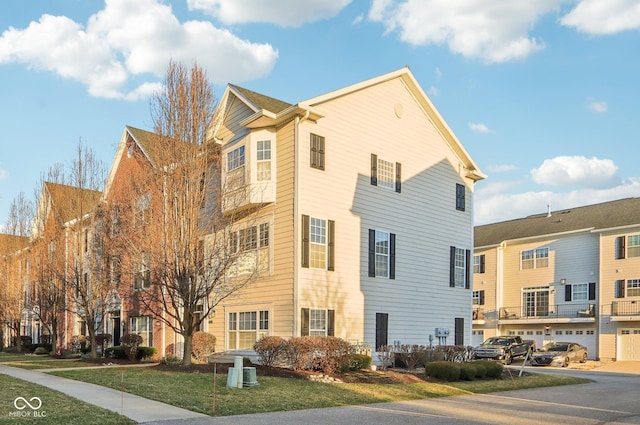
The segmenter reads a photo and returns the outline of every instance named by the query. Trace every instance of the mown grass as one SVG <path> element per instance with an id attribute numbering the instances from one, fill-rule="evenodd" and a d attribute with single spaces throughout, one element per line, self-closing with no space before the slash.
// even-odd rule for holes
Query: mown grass
<path id="1" fill-rule="evenodd" d="M 149 368 L 106 368 L 98 370 L 72 370 L 52 372 L 56 375 L 97 384 L 131 393 L 209 415 L 220 416 L 364 404 L 441 397 L 477 393 L 484 393 L 545 386 L 575 384 L 589 382 L 583 379 L 561 376 L 536 374 L 504 380 L 485 380 L 449 383 L 375 384 L 327 384 L 298 379 L 258 376 L 259 386 L 240 389 L 226 389 L 226 374 L 219 374 L 216 378 L 215 413 L 213 409 L 213 374 L 153 370 Z"/>
<path id="2" fill-rule="evenodd" d="M 12 353 L 0 352 L 0 364 L 27 369 L 41 369 L 63 367 L 67 368 L 87 366 L 87 364 L 79 360 L 81 359 L 59 359 L 45 355 L 38 355 L 18 353 Z"/>
<path id="3" fill-rule="evenodd" d="M 56 391 L 8 376 L 0 374 L 0 424 L 27 424 L 36 423 L 40 425 L 77 424 L 97 425 L 107 424 L 134 424 L 135 422 L 116 413 L 85 403 Z M 14 402 L 17 397 L 22 397 L 36 405 L 37 401 L 31 399 L 35 397 L 40 398 L 42 404 L 39 409 L 34 410 L 29 407 L 20 410 L 15 407 Z M 26 406 L 18 402 L 19 407 Z"/>

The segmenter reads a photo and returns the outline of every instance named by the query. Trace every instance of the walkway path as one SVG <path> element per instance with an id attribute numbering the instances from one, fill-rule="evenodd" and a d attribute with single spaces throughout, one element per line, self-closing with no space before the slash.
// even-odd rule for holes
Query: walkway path
<path id="1" fill-rule="evenodd" d="M 156 401 L 93 384 L 78 381 L 56 376 L 36 370 L 30 370 L 7 366 L 0 364 L 0 373 L 50 388 L 80 400 L 121 414 L 139 423 L 162 421 L 185 421 L 184 423 L 201 418 L 207 418 L 209 416 Z"/>

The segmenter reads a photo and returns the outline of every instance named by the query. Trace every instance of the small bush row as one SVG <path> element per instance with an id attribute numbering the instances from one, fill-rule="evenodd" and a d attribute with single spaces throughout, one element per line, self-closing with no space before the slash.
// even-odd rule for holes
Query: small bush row
<path id="1" fill-rule="evenodd" d="M 438 361 L 427 363 L 425 367 L 425 374 L 430 377 L 450 382 L 452 381 L 463 380 L 471 381 L 477 379 L 489 378 L 496 379 L 501 378 L 504 366 L 501 363 L 489 361 L 484 361 L 480 360 L 466 363 L 457 363 L 446 361 Z"/>
<path id="2" fill-rule="evenodd" d="M 122 345 L 118 346 L 109 347 L 105 349 L 105 357 L 108 357 L 118 359 L 142 360 L 153 357 L 156 353 L 157 349 L 153 347 L 141 346 L 137 346 L 134 354 L 130 346 L 125 346 Z"/>
<path id="3" fill-rule="evenodd" d="M 272 367 L 277 365 L 290 367 L 295 370 L 315 370 L 330 374 L 338 370 L 342 371 L 362 369 L 371 365 L 371 357 L 365 355 L 352 353 L 352 347 L 350 343 L 340 338 L 330 336 L 326 337 L 314 336 L 294 337 L 287 340 L 276 336 L 268 336 L 259 340 L 253 347 L 262 365 Z"/>

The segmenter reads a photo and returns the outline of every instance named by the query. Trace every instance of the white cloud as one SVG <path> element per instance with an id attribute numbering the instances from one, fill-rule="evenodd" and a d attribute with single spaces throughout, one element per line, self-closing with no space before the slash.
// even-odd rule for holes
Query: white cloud
<path id="1" fill-rule="evenodd" d="M 442 73 L 439 67 L 437 67 L 434 72 L 436 80 L 437 81 L 439 81 L 442 77 Z"/>
<path id="2" fill-rule="evenodd" d="M 496 63 L 522 59 L 545 47 L 542 42 L 528 35 L 532 28 L 540 17 L 558 8 L 560 4 L 555 0 L 521 1 L 469 0 L 374 0 L 368 15 L 372 21 L 381 22 L 386 28 L 386 32 L 399 31 L 401 39 L 413 45 L 447 45 L 452 52 L 471 58 L 479 58 L 488 63 Z"/>
<path id="3" fill-rule="evenodd" d="M 613 161 L 608 159 L 588 158 L 581 156 L 561 156 L 545 160 L 540 167 L 531 170 L 531 174 L 532 178 L 535 183 L 553 186 L 563 186 L 578 185 L 583 187 L 600 188 L 610 187 L 620 181 L 615 176 L 618 168 Z"/>
<path id="4" fill-rule="evenodd" d="M 479 225 L 526 217 L 533 214 L 542 214 L 547 212 L 547 205 L 550 205 L 553 212 L 563 209 L 589 205 L 631 197 L 637 197 L 640 192 L 640 178 L 631 178 L 614 187 L 603 189 L 586 188 L 567 192 L 553 192 L 545 191 L 514 194 L 504 194 L 484 193 L 480 189 L 474 196 L 474 224 Z"/>
<path id="5" fill-rule="evenodd" d="M 6 179 L 8 177 L 9 173 L 7 170 L 1 169 L 0 170 L 0 181 L 2 181 Z"/>
<path id="6" fill-rule="evenodd" d="M 353 25 L 357 25 L 361 23 L 363 20 L 365 15 L 361 14 L 357 16 L 352 22 Z"/>
<path id="7" fill-rule="evenodd" d="M 158 86 L 157 78 L 163 76 L 170 59 L 189 66 L 195 61 L 206 70 L 210 80 L 214 83 L 240 82 L 261 77 L 271 71 L 279 54 L 271 45 L 253 43 L 239 38 L 226 30 L 217 28 L 207 21 L 189 21 L 181 24 L 172 12 L 171 7 L 163 4 L 158 0 L 106 0 L 104 9 L 89 18 L 86 27 L 63 16 L 42 15 L 38 22 L 33 22 L 25 29 L 8 28 L 0 37 L 0 63 L 19 63 L 33 69 L 53 72 L 62 77 L 80 82 L 86 86 L 92 96 L 133 100 L 146 96 Z M 145 80 L 136 87 L 129 89 L 133 75 Z"/>
<path id="8" fill-rule="evenodd" d="M 599 101 L 591 100 L 590 98 L 588 106 L 589 106 L 590 111 L 591 110 L 596 113 L 603 113 L 607 112 L 608 108 L 607 102 L 603 101 Z"/>
<path id="9" fill-rule="evenodd" d="M 439 94 L 440 93 L 438 88 L 437 87 L 432 85 L 432 87 L 431 85 L 427 91 L 427 94 L 430 96 L 437 97 Z"/>
<path id="10" fill-rule="evenodd" d="M 484 124 L 480 123 L 470 123 L 472 122 L 468 123 L 468 126 L 472 131 L 480 133 L 491 133 L 493 132 L 489 127 Z"/>
<path id="11" fill-rule="evenodd" d="M 514 165 L 508 164 L 504 164 L 502 165 L 489 165 L 487 168 L 488 171 L 493 172 L 498 172 L 496 173 L 503 172 L 507 172 L 514 171 L 518 168 Z"/>
<path id="12" fill-rule="evenodd" d="M 258 22 L 275 24 L 282 27 L 296 27 L 306 23 L 334 17 L 352 1 L 350 0 L 280 0 L 276 2 L 269 2 L 262 0 L 187 0 L 188 7 L 193 10 L 200 10 L 212 16 L 226 24 L 232 24 Z"/>
<path id="13" fill-rule="evenodd" d="M 609 35 L 628 30 L 640 29 L 640 3 L 636 0 L 580 0 L 574 9 L 560 19 L 560 23 L 565 26 L 572 27 L 581 32 L 594 35 Z"/>

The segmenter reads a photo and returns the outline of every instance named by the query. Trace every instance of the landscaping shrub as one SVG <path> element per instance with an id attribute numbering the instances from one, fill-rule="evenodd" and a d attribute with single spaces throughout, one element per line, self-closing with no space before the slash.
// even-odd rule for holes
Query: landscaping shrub
<path id="1" fill-rule="evenodd" d="M 314 349 L 312 339 L 313 337 L 305 336 L 303 337 L 293 337 L 286 342 L 285 349 L 285 356 L 292 369 L 298 371 L 303 370 L 309 367 L 312 353 Z"/>
<path id="2" fill-rule="evenodd" d="M 471 363 L 461 363 L 460 365 L 459 363 L 460 371 L 460 379 L 464 380 L 471 381 L 475 379 L 477 375 L 477 369 L 475 365 Z"/>
<path id="3" fill-rule="evenodd" d="M 34 351 L 34 354 L 39 355 L 47 355 L 50 351 L 45 347 L 39 346 L 41 347 L 37 347 Z"/>
<path id="4" fill-rule="evenodd" d="M 502 377 L 503 370 L 504 368 L 503 364 L 499 362 L 489 361 L 482 361 L 485 365 L 486 369 L 486 377 L 491 378 L 497 379 Z"/>
<path id="5" fill-rule="evenodd" d="M 153 357 L 157 353 L 157 349 L 153 347 L 141 346 L 136 347 L 136 351 L 134 356 L 130 358 L 129 356 L 132 352 L 132 348 L 129 346 L 113 346 L 105 349 L 105 357 L 117 359 L 142 360 Z"/>
<path id="6" fill-rule="evenodd" d="M 136 359 L 138 350 L 138 346 L 142 343 L 142 337 L 137 334 L 125 334 L 121 340 L 121 344 L 124 349 L 125 354 L 128 359 L 132 360 Z"/>
<path id="7" fill-rule="evenodd" d="M 162 364 L 166 364 L 170 365 L 175 364 L 180 364 L 182 363 L 182 359 L 178 357 L 172 355 L 168 355 L 162 359 L 161 362 Z"/>
<path id="8" fill-rule="evenodd" d="M 337 337 L 329 336 L 327 337 L 312 337 L 312 345 L 314 349 L 312 357 L 312 369 L 321 371 L 326 374 L 331 374 L 340 369 L 343 364 L 348 364 L 348 356 L 351 351 L 351 346 L 347 341 Z"/>
<path id="9" fill-rule="evenodd" d="M 208 357 L 215 352 L 216 337 L 208 332 L 198 331 L 194 333 L 192 340 L 192 355 L 194 359 L 200 362 L 206 362 Z"/>
<path id="10" fill-rule="evenodd" d="M 372 357 L 367 355 L 361 354 L 352 354 L 347 355 L 347 361 L 341 365 L 340 372 L 363 370 L 361 369 L 367 369 L 371 367 Z"/>
<path id="11" fill-rule="evenodd" d="M 440 361 L 436 362 L 432 362 L 425 365 L 425 374 L 430 377 L 447 381 L 449 382 L 459 380 L 461 372 L 460 366 L 461 365 L 446 361 Z"/>
<path id="12" fill-rule="evenodd" d="M 153 357 L 156 354 L 157 350 L 155 347 L 142 346 L 138 346 L 137 349 L 136 357 L 134 357 L 138 360 L 142 360 Z"/>
<path id="13" fill-rule="evenodd" d="M 95 336 L 96 344 L 100 348 L 100 352 L 104 355 L 106 347 L 112 340 L 112 335 L 110 334 L 104 333 L 102 334 L 98 334 Z"/>
<path id="14" fill-rule="evenodd" d="M 476 378 L 478 379 L 482 379 L 486 377 L 487 371 L 486 362 L 484 361 L 475 361 L 470 363 L 471 364 L 475 366 L 476 370 Z"/>
<path id="15" fill-rule="evenodd" d="M 118 359 L 126 359 L 127 357 L 125 353 L 125 350 L 123 346 L 112 346 L 114 347 L 109 347 L 105 349 L 105 357 L 108 357 Z"/>
<path id="16" fill-rule="evenodd" d="M 267 336 L 262 338 L 254 344 L 253 348 L 257 354 L 260 362 L 263 366 L 272 367 L 284 360 L 287 341 L 281 337 L 277 336 Z"/>
<path id="17" fill-rule="evenodd" d="M 395 352 L 396 364 L 402 363 L 405 366 L 410 370 L 415 370 L 418 365 L 423 363 L 425 358 L 426 348 L 425 346 L 417 345 L 400 345 L 395 347 Z"/>

